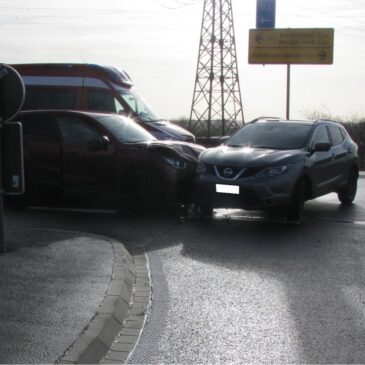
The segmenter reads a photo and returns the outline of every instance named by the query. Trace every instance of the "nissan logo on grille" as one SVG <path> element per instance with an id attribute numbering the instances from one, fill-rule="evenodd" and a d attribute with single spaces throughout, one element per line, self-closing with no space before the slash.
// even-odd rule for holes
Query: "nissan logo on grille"
<path id="1" fill-rule="evenodd" d="M 233 170 L 230 168 L 228 167 L 223 170 L 223 175 L 228 178 L 231 177 L 232 177 L 233 173 Z"/>

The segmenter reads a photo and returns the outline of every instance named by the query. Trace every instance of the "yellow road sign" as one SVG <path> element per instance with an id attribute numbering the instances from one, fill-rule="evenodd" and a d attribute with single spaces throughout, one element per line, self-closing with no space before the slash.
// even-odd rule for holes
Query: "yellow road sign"
<path id="1" fill-rule="evenodd" d="M 305 28 L 301 29 L 251 29 L 249 35 L 249 64 L 333 64 L 333 52 L 334 30 L 326 28 L 316 28 L 312 29 Z"/>

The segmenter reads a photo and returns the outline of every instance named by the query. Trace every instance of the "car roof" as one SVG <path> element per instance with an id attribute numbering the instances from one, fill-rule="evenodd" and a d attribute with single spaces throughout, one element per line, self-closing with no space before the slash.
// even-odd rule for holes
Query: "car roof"
<path id="1" fill-rule="evenodd" d="M 54 113 L 70 114 L 75 115 L 82 115 L 92 117 L 104 116 L 117 115 L 113 113 L 98 112 L 82 111 L 75 110 L 59 109 L 43 109 L 41 110 L 32 110 L 20 111 L 13 119 L 13 120 L 20 116 L 25 115 L 47 114 Z"/>
<path id="2" fill-rule="evenodd" d="M 330 124 L 339 125 L 341 124 L 337 122 L 332 120 L 326 119 L 307 120 L 291 119 L 285 119 L 273 117 L 260 117 L 255 119 L 248 123 L 246 124 L 257 123 L 270 123 L 291 124 L 296 124 L 309 125 L 326 124 Z"/>

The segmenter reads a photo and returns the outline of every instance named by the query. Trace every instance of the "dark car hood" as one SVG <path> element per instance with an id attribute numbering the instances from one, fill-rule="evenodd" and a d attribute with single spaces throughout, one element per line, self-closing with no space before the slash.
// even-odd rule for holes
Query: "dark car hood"
<path id="1" fill-rule="evenodd" d="M 197 161 L 199 156 L 205 149 L 203 146 L 193 143 L 179 141 L 173 140 L 152 140 L 144 142 L 133 143 L 129 146 L 133 146 L 136 148 L 141 149 L 158 152 L 164 155 L 173 155 L 182 157 L 191 161 Z"/>
<path id="2" fill-rule="evenodd" d="M 154 128 L 154 129 L 162 131 L 170 135 L 175 138 L 180 139 L 184 139 L 187 137 L 191 138 L 195 138 L 194 135 L 185 129 L 175 124 L 171 123 L 167 121 L 158 121 L 154 122 L 148 122 L 148 125 Z"/>
<path id="3" fill-rule="evenodd" d="M 293 163 L 302 159 L 305 155 L 305 151 L 301 150 L 284 150 L 262 149 L 244 147 L 232 147 L 223 145 L 218 147 L 205 150 L 200 156 L 200 161 L 214 165 L 221 166 L 244 167 L 257 167 L 284 164 L 289 163 Z"/>
<path id="4" fill-rule="evenodd" d="M 155 140 L 147 143 L 146 145 L 148 149 L 160 149 L 174 151 L 181 156 L 186 158 L 191 159 L 197 160 L 199 156 L 205 149 L 203 146 L 193 143 L 171 140 Z"/>

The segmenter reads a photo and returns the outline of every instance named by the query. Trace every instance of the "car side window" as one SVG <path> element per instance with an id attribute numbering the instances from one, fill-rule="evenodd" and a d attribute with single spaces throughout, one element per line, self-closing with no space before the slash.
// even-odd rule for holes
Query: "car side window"
<path id="1" fill-rule="evenodd" d="M 29 137 L 45 140 L 52 142 L 58 142 L 60 138 L 58 127 L 53 118 L 52 115 L 27 115 L 19 118 L 19 121 L 22 123 L 24 136 Z"/>
<path id="2" fill-rule="evenodd" d="M 342 135 L 344 141 L 346 139 L 347 135 L 347 133 L 345 129 L 344 128 L 340 128 L 340 131 Z"/>
<path id="3" fill-rule="evenodd" d="M 315 145 L 319 143 L 331 143 L 330 138 L 328 134 L 326 126 L 322 125 L 317 128 L 314 134 L 311 145 L 311 148 L 314 148 Z"/>
<path id="4" fill-rule="evenodd" d="M 100 138 L 101 136 L 100 132 L 94 127 L 87 124 L 85 121 L 78 117 L 74 116 L 56 116 L 57 122 L 60 128 L 64 143 L 69 144 L 87 144 L 96 139 Z"/>
<path id="5" fill-rule="evenodd" d="M 342 144 L 343 140 L 344 140 L 343 136 L 339 127 L 335 126 L 328 126 L 331 137 L 333 146 L 337 146 L 341 144 Z"/>

